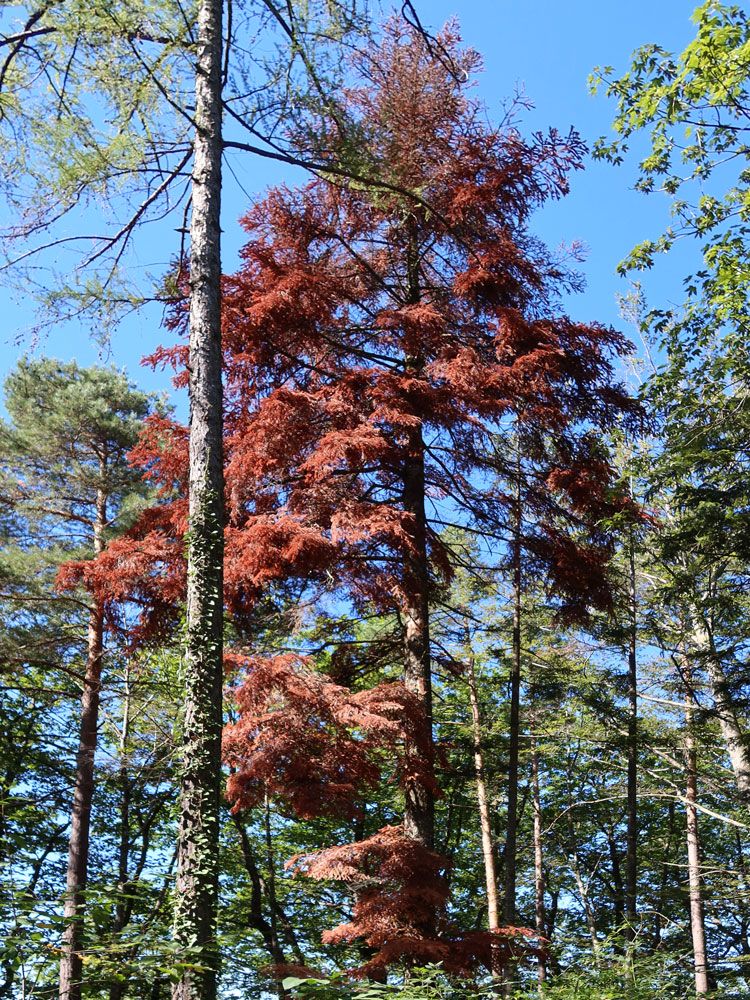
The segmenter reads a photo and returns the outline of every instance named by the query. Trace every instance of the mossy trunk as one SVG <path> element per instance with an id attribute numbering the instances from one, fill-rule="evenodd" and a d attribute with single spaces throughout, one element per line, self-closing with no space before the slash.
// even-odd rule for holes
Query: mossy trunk
<path id="1" fill-rule="evenodd" d="M 402 616 L 404 625 L 404 683 L 407 689 L 419 699 L 424 712 L 428 741 L 427 753 L 432 755 L 432 693 L 429 625 L 429 571 L 427 549 L 427 524 L 425 504 L 425 448 L 421 420 L 409 434 L 403 471 L 403 509 L 411 517 L 409 550 L 404 559 Z M 404 828 L 407 835 L 430 849 L 434 848 L 434 797 L 432 791 L 418 780 L 410 780 L 405 790 Z M 406 258 L 407 280 L 407 303 L 417 304 L 421 297 L 419 278 L 419 251 L 416 221 L 412 219 L 409 224 L 409 234 Z M 417 380 L 424 376 L 424 360 L 417 355 L 405 358 L 405 374 Z"/>
<path id="2" fill-rule="evenodd" d="M 221 118 L 222 0 L 201 0 L 198 15 L 195 128 L 191 226 L 189 386 L 190 399 L 188 580 L 187 585 L 187 635 L 184 662 L 184 727 L 180 782 L 177 876 L 175 890 L 174 935 L 181 975 L 172 992 L 173 1000 L 215 1000 L 219 955 L 216 941 L 219 821 L 221 774 L 223 587 L 223 511 L 220 210 L 222 141 Z"/>

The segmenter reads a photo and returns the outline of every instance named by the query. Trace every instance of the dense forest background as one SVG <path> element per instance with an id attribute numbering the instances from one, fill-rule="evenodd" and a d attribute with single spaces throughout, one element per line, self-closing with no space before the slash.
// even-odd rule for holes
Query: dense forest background
<path id="1" fill-rule="evenodd" d="M 438 32 L 411 3 L 377 23 L 349 4 L 248 6 L 214 6 L 128 3 L 28 6 L 1 37 L 0 104 L 5 192 L 13 219 L 5 271 L 41 301 L 41 326 L 82 316 L 100 338 L 132 309 L 158 307 L 163 321 L 146 363 L 189 394 L 191 416 L 106 363 L 87 366 L 28 350 L 7 375 L 0 438 L 0 726 L 0 997 L 285 998 L 631 997 L 745 996 L 750 986 L 750 742 L 748 588 L 747 132 L 750 26 L 742 8 L 708 2 L 694 12 L 694 38 L 678 56 L 645 44 L 628 70 L 596 70 L 591 84 L 609 97 L 615 130 L 589 147 L 576 130 L 525 131 L 526 98 L 509 98 L 499 118 L 475 96 L 481 62 L 453 20 Z M 535 231 L 535 212 L 564 198 L 591 153 L 600 163 L 627 164 L 642 193 L 669 197 L 672 215 L 619 265 L 632 280 L 620 303 L 621 329 L 568 316 L 581 283 L 579 246 L 548 248 Z M 212 150 L 274 158 L 301 177 L 254 195 L 238 224 L 239 263 L 209 282 L 218 251 L 218 202 L 209 208 Z M 179 230 L 154 288 L 126 267 L 128 242 L 151 216 Z M 693 261 L 677 305 L 635 279 L 688 247 Z M 68 228 L 95 218 L 99 197 L 106 206 L 96 238 Z M 84 238 L 84 257 L 67 272 L 67 246 Z"/>

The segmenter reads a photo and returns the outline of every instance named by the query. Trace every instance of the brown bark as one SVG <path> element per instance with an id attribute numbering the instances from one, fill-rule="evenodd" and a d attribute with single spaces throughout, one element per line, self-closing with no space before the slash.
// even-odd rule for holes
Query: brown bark
<path id="1" fill-rule="evenodd" d="M 428 580 L 426 541 L 426 519 L 424 499 L 425 484 L 424 469 L 424 448 L 421 428 L 411 433 L 408 463 L 405 470 L 403 498 L 404 510 L 413 516 L 413 555 L 407 560 L 404 591 L 413 596 L 406 600 L 402 612 L 404 624 L 404 683 L 406 688 L 418 698 L 423 708 L 430 746 L 432 735 L 432 694 L 429 637 Z M 431 849 L 434 845 L 434 800 L 432 792 L 419 781 L 412 780 L 406 785 L 405 794 L 404 828 L 406 835 Z"/>
<path id="2" fill-rule="evenodd" d="M 697 757 L 693 719 L 691 681 L 689 671 L 686 667 L 684 674 L 685 686 L 685 714 L 686 808 L 686 820 L 690 922 L 693 947 L 696 995 L 703 995 L 709 992 L 707 956 L 700 869 L 700 846 L 697 803 Z"/>
<path id="3" fill-rule="evenodd" d="M 63 933 L 59 980 L 59 1000 L 80 1000 L 83 968 L 81 949 L 88 867 L 91 811 L 94 792 L 94 765 L 98 734 L 98 721 L 101 681 L 104 619 L 101 603 L 96 601 L 89 614 L 86 664 L 82 697 L 79 735 L 66 881 L 64 917 L 68 922 Z M 104 549 L 104 531 L 107 521 L 107 496 L 101 485 L 97 491 L 93 538 L 94 556 L 99 555 Z M 103 482 L 107 463 L 103 458 L 100 470 Z"/>
<path id="4" fill-rule="evenodd" d="M 427 549 L 427 525 L 425 505 L 425 453 L 421 422 L 410 432 L 403 472 L 403 508 L 411 519 L 411 553 L 405 558 L 403 583 L 404 601 L 402 612 L 404 631 L 404 683 L 406 688 L 419 699 L 424 711 L 428 745 L 428 753 L 432 754 L 432 697 L 428 594 L 429 576 Z M 405 790 L 404 829 L 407 836 L 432 849 L 434 845 L 434 797 L 431 790 L 418 781 L 411 780 Z M 407 251 L 407 302 L 414 305 L 420 301 L 419 264 L 416 224 L 412 219 Z M 420 357 L 407 357 L 404 369 L 416 378 L 422 376 L 423 363 Z"/>
<path id="5" fill-rule="evenodd" d="M 172 987 L 173 1000 L 214 1000 L 219 959 L 216 937 L 219 821 L 221 770 L 223 586 L 223 494 L 220 215 L 222 135 L 222 0 L 201 0 L 198 8 L 194 153 L 191 201 L 189 392 L 190 398 L 189 460 L 189 530 L 187 586 L 187 636 L 184 663 L 184 726 L 180 786 L 177 877 L 175 891 L 174 938 L 178 948 L 178 968 L 184 962 L 179 981 Z"/>

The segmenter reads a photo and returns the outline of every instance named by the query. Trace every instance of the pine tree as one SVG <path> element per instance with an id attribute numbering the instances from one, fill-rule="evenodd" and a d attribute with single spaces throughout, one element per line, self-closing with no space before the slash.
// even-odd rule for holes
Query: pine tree
<path id="1" fill-rule="evenodd" d="M 133 503 L 147 493 L 139 475 L 126 462 L 152 401 L 116 370 L 99 368 L 85 369 L 47 359 L 23 359 L 6 380 L 6 405 L 12 421 L 2 427 L 3 449 L 2 491 L 5 504 L 11 506 L 19 534 L 15 558 L 27 563 L 26 572 L 39 559 L 49 567 L 59 564 L 63 553 L 80 559 L 82 549 L 93 560 L 104 551 L 107 539 L 123 529 L 134 515 Z M 90 821 L 94 787 L 94 768 L 104 648 L 105 614 L 103 602 L 95 597 L 89 604 L 83 669 L 78 676 L 82 685 L 79 746 L 77 755 L 70 832 L 65 915 L 68 921 L 64 934 L 60 976 L 60 995 L 66 1000 L 80 998 L 82 934 L 88 866 Z M 21 609 L 33 596 L 20 592 L 13 599 Z"/>

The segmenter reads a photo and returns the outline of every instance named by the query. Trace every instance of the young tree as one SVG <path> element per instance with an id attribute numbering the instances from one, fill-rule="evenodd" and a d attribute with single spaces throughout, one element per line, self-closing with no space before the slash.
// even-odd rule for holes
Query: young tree
<path id="1" fill-rule="evenodd" d="M 108 539 L 124 529 L 137 511 L 132 503 L 147 494 L 139 474 L 128 465 L 126 456 L 137 440 L 141 424 L 154 403 L 117 371 L 100 368 L 81 369 L 74 363 L 23 359 L 6 380 L 6 405 L 12 422 L 0 428 L 3 440 L 3 491 L 5 504 L 11 504 L 20 528 L 33 539 L 32 560 L 45 538 L 48 565 L 67 556 L 79 558 L 83 549 L 93 560 L 103 552 Z M 79 676 L 82 686 L 79 744 L 76 761 L 65 900 L 66 925 L 60 973 L 60 997 L 70 1000 L 80 996 L 82 928 L 89 853 L 89 841 L 104 643 L 105 617 L 103 601 L 95 597 L 89 606 L 83 670 Z M 17 557 L 23 559 L 26 539 L 18 538 Z M 15 600 L 23 607 L 25 595 L 20 592 Z"/>

